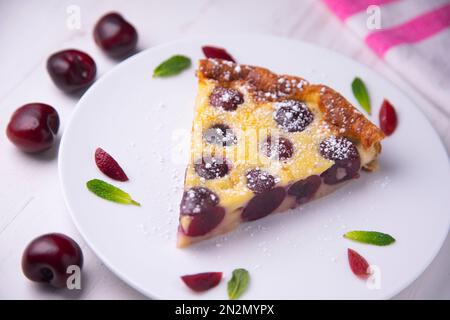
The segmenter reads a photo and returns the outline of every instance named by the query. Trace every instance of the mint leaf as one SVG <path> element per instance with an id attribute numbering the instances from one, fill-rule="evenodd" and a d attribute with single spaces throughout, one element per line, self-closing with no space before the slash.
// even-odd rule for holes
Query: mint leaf
<path id="1" fill-rule="evenodd" d="M 362 80 L 357 77 L 353 80 L 352 85 L 352 90 L 355 97 L 363 109 L 370 115 L 371 113 L 371 107 L 369 95 L 366 87 Z"/>
<path id="2" fill-rule="evenodd" d="M 153 77 L 165 77 L 175 75 L 190 67 L 192 61 L 188 57 L 180 55 L 175 55 L 164 61 L 155 68 L 153 73 Z"/>
<path id="3" fill-rule="evenodd" d="M 379 246 L 385 246 L 393 243 L 396 241 L 393 237 L 388 234 L 383 233 L 374 231 L 351 231 L 344 234 L 345 238 L 359 242 L 376 245 Z"/>
<path id="4" fill-rule="evenodd" d="M 238 299 L 243 293 L 246 289 L 249 283 L 250 278 L 249 275 L 248 271 L 246 269 L 238 268 L 240 269 L 235 269 L 232 274 L 232 278 L 229 281 L 227 286 L 229 299 L 233 300 Z"/>
<path id="5" fill-rule="evenodd" d="M 135 205 L 140 206 L 140 204 L 132 199 L 129 194 L 118 188 L 104 181 L 97 179 L 89 180 L 86 185 L 89 190 L 98 196 L 104 199 L 115 202 L 125 204 L 131 204 Z"/>

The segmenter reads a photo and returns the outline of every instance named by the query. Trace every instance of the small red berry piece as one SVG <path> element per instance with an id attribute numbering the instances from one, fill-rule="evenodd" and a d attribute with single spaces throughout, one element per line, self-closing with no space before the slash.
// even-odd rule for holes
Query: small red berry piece
<path id="1" fill-rule="evenodd" d="M 351 249 L 348 249 L 348 259 L 350 267 L 352 271 L 356 276 L 364 278 L 368 277 L 369 273 L 368 271 L 369 265 L 365 258 L 363 257 L 355 251 Z"/>
<path id="2" fill-rule="evenodd" d="M 128 21 L 123 18 L 123 16 L 115 12 L 112 12 L 101 17 L 95 26 L 94 31 L 94 39 L 98 46 L 102 48 L 105 53 L 114 58 L 119 58 L 127 55 L 133 52 L 136 48 L 138 37 L 137 31 Z"/>
<path id="3" fill-rule="evenodd" d="M 217 59 L 228 60 L 226 61 L 236 62 L 234 58 L 223 48 L 216 47 L 210 46 L 204 46 L 203 45 L 202 50 L 204 54 L 207 58 Z"/>
<path id="4" fill-rule="evenodd" d="M 119 181 L 127 181 L 128 178 L 124 171 L 113 157 L 101 148 L 97 148 L 95 152 L 95 161 L 98 168 L 106 175 L 112 179 Z"/>
<path id="5" fill-rule="evenodd" d="M 379 118 L 380 126 L 383 132 L 388 136 L 392 134 L 395 130 L 396 129 L 398 120 L 397 119 L 397 115 L 395 110 L 391 103 L 387 100 L 385 99 L 382 104 L 381 109 L 380 107 Z"/>
<path id="6" fill-rule="evenodd" d="M 222 272 L 206 272 L 197 274 L 181 276 L 182 281 L 191 289 L 197 292 L 202 292 L 212 288 L 218 285 L 222 278 Z"/>

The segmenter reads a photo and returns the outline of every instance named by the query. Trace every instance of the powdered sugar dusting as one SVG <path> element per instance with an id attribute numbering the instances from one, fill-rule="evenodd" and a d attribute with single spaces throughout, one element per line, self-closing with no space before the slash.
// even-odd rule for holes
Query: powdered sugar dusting
<path id="1" fill-rule="evenodd" d="M 314 117 L 312 113 L 308 108 L 305 103 L 301 102 L 297 100 L 287 100 L 275 103 L 274 118 L 278 125 L 286 131 L 291 132 L 299 132 L 305 130 L 308 125 L 313 121 Z"/>
<path id="2" fill-rule="evenodd" d="M 333 160 L 344 160 L 354 158 L 357 154 L 356 148 L 352 142 L 346 138 L 342 137 L 331 136 L 320 143 L 320 151 L 323 156 L 328 159 Z"/>

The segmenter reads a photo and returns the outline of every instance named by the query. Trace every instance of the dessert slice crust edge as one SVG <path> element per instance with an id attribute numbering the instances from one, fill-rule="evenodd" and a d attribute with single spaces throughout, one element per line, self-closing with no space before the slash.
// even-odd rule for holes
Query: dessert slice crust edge
<path id="1" fill-rule="evenodd" d="M 182 247 L 231 231 L 242 222 L 259 219 L 271 213 L 285 211 L 330 193 L 347 181 L 358 177 L 361 168 L 370 171 L 376 168 L 376 159 L 381 150 L 380 142 L 384 137 L 383 133 L 341 95 L 327 86 L 310 84 L 303 78 L 286 75 L 277 75 L 264 68 L 235 64 L 224 60 L 206 59 L 200 61 L 197 73 L 199 84 L 191 145 L 192 156 L 186 171 L 185 190 L 180 208 L 180 222 L 177 246 Z M 254 127 L 264 132 L 268 129 L 275 132 L 271 139 L 277 139 L 278 157 L 266 163 L 248 161 L 252 154 L 244 154 L 245 163 L 241 163 L 231 156 L 238 154 L 241 141 L 248 141 L 248 136 L 235 133 L 239 126 Z M 221 133 L 230 130 L 232 138 L 218 144 L 197 133 L 206 129 L 211 128 Z M 216 158 L 199 156 L 199 150 L 206 150 L 211 154 L 226 154 L 224 164 L 209 163 Z M 290 153 L 278 147 L 291 147 Z M 215 169 L 211 175 L 206 167 Z M 292 122 L 292 112 L 297 118 Z"/>

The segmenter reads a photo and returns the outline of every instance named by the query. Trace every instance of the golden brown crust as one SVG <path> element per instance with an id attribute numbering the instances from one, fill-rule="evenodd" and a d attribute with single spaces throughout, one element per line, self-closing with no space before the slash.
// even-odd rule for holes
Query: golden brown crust
<path id="1" fill-rule="evenodd" d="M 198 76 L 200 81 L 207 79 L 217 80 L 220 86 L 231 86 L 234 82 L 244 83 L 256 102 L 275 102 L 290 99 L 295 99 L 314 102 L 318 105 L 324 120 L 332 130 L 357 142 L 361 143 L 362 147 L 367 148 L 374 147 L 379 152 L 381 148 L 380 142 L 384 137 L 383 132 L 369 120 L 341 95 L 327 86 L 310 84 L 303 78 L 286 75 L 277 75 L 264 68 L 237 64 L 227 61 L 215 59 L 202 59 L 199 64 Z"/>
<path id="2" fill-rule="evenodd" d="M 375 125 L 371 122 L 349 102 L 344 97 L 334 90 L 324 85 L 310 85 L 305 88 L 302 94 L 304 98 L 311 97 L 316 97 L 318 105 L 323 114 L 324 120 L 342 135 L 348 137 L 349 139 L 359 141 L 364 148 L 369 148 L 374 145 L 378 152 L 382 147 L 378 144 L 384 137 L 383 132 Z"/>

